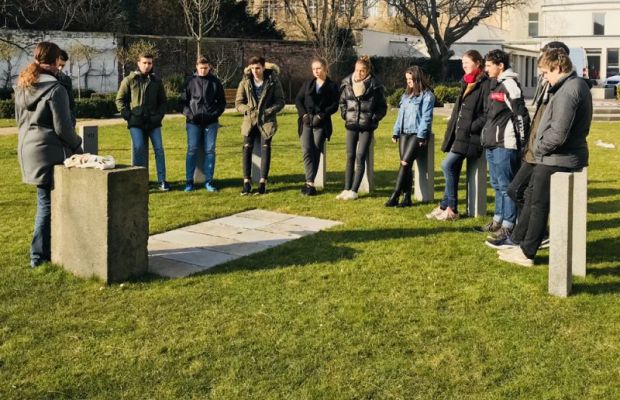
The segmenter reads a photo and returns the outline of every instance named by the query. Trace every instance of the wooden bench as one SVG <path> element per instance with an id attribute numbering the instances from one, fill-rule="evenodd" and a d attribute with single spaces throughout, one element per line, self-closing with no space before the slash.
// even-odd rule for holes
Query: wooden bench
<path id="1" fill-rule="evenodd" d="M 227 106 L 234 107 L 234 106 L 236 95 L 237 88 L 228 88 L 224 89 L 225 93 L 225 97 L 226 103 Z"/>

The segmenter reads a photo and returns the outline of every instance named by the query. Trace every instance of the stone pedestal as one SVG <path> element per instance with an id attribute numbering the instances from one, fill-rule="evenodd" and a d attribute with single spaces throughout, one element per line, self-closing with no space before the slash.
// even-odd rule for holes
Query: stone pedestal
<path id="1" fill-rule="evenodd" d="M 326 157 L 327 145 L 327 141 L 325 141 L 322 148 L 317 174 L 315 178 L 314 184 L 317 189 L 322 189 L 325 187 L 327 168 Z"/>
<path id="2" fill-rule="evenodd" d="M 80 125 L 78 130 L 78 134 L 82 139 L 82 147 L 85 153 L 98 154 L 98 126 L 84 126 Z"/>
<path id="3" fill-rule="evenodd" d="M 428 138 L 427 147 L 414 161 L 414 196 L 415 200 L 423 202 L 434 202 L 434 141 L 435 139 L 434 134 L 431 133 Z"/>
<path id="4" fill-rule="evenodd" d="M 87 278 L 96 277 L 107 283 L 112 282 L 119 282 L 145 274 L 148 266 L 147 252 L 148 232 L 148 171 L 141 167 L 125 167 L 108 170 L 69 168 L 62 166 L 54 166 L 54 187 L 52 191 L 51 228 L 52 262 L 60 265 L 80 277 Z"/>
<path id="5" fill-rule="evenodd" d="M 194 170 L 193 179 L 195 185 L 201 185 L 205 183 L 206 177 L 204 172 L 205 150 L 203 141 L 200 141 L 197 151 L 196 158 L 196 166 Z"/>
<path id="6" fill-rule="evenodd" d="M 486 198 L 487 170 L 486 159 L 483 153 L 480 157 L 473 159 L 467 158 L 467 215 L 471 217 L 486 216 Z"/>
<path id="7" fill-rule="evenodd" d="M 262 153 L 261 144 L 261 140 L 259 135 L 254 140 L 253 151 L 252 156 L 251 177 L 253 182 L 259 182 L 261 177 L 261 151 Z"/>
<path id="8" fill-rule="evenodd" d="M 548 290 L 550 294 L 562 297 L 566 297 L 570 294 L 572 285 L 572 241 L 573 199 L 573 188 L 574 178 L 572 173 L 555 173 L 551 176 L 550 219 L 550 238 L 549 267 Z"/>
<path id="9" fill-rule="evenodd" d="M 375 139 L 373 136 L 368 152 L 365 168 L 365 172 L 358 191 L 359 194 L 365 193 L 369 193 L 374 191 L 374 153 Z M 359 141 L 358 144 L 359 147 Z"/>
<path id="10" fill-rule="evenodd" d="M 586 277 L 586 245 L 587 239 L 586 235 L 587 231 L 587 185 L 588 175 L 587 168 L 583 168 L 582 172 L 577 172 L 573 173 L 573 196 L 572 239 L 572 274 L 576 276 Z"/>

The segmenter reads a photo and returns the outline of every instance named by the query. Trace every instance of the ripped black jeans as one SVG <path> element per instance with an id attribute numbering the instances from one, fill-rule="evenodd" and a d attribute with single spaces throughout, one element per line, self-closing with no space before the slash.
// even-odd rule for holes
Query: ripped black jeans
<path id="1" fill-rule="evenodd" d="M 251 180 L 252 156 L 255 140 L 260 137 L 261 155 L 261 180 L 267 180 L 269 173 L 271 157 L 271 144 L 272 138 L 267 139 L 262 135 L 257 127 L 253 127 L 248 136 L 244 137 L 243 154 L 243 169 L 244 179 L 248 179 Z"/>

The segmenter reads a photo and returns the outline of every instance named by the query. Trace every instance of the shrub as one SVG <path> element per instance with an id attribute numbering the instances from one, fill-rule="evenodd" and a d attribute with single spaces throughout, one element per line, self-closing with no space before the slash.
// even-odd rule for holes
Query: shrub
<path id="1" fill-rule="evenodd" d="M 620 90 L 617 89 L 619 89 L 617 85 L 615 89 L 616 91 L 616 97 L 619 102 L 620 100 Z"/>
<path id="2" fill-rule="evenodd" d="M 454 86 L 438 85 L 434 88 L 434 92 L 436 99 L 436 106 L 442 106 L 446 103 L 454 103 L 457 99 L 460 94 L 460 90 L 461 90 L 460 86 Z"/>
<path id="3" fill-rule="evenodd" d="M 93 93 L 90 98 L 92 99 L 96 99 L 101 100 L 101 99 L 115 101 L 116 99 L 116 93 L 114 92 L 110 93 Z"/>
<path id="4" fill-rule="evenodd" d="M 5 87 L 7 88 L 0 88 L 0 100 L 8 100 L 12 98 L 13 96 L 13 88 L 9 87 Z"/>
<path id="5" fill-rule="evenodd" d="M 180 99 L 180 95 L 176 94 L 175 95 L 171 95 L 167 96 L 167 108 L 166 112 L 169 113 L 175 113 L 183 111 L 180 108 L 179 103 Z"/>
<path id="6" fill-rule="evenodd" d="M 85 99 L 76 99 L 76 112 L 78 118 L 109 118 L 114 117 L 117 112 L 116 106 L 114 100 L 98 98 L 89 98 Z"/>
<path id="7" fill-rule="evenodd" d="M 400 100 L 404 92 L 404 88 L 398 88 L 387 97 L 387 102 L 389 106 L 395 108 L 399 107 Z"/>
<path id="8" fill-rule="evenodd" d="M 0 100 L 0 118 L 15 118 L 15 109 L 14 100 L 10 99 L 11 100 Z"/>
<path id="9" fill-rule="evenodd" d="M 80 90 L 81 94 L 81 98 L 83 99 L 86 98 L 90 98 L 95 91 L 91 89 L 82 89 Z M 78 99 L 78 92 L 77 88 L 74 87 L 73 90 L 73 94 L 75 99 Z"/>
<path id="10" fill-rule="evenodd" d="M 181 93 L 185 80 L 184 75 L 177 73 L 174 74 L 169 74 L 163 81 L 165 91 L 167 96 L 172 96 Z"/>

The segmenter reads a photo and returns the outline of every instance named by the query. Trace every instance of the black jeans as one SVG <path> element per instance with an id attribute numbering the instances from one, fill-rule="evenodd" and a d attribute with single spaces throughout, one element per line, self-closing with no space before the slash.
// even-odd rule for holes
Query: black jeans
<path id="1" fill-rule="evenodd" d="M 518 223 L 521 219 L 525 203 L 525 194 L 529 185 L 535 165 L 523 161 L 520 168 L 508 187 L 507 192 L 508 196 L 517 204 L 517 222 L 513 228 L 511 235 L 511 238 L 514 243 L 519 243 L 524 239 L 527 232 L 527 223 Z"/>
<path id="2" fill-rule="evenodd" d="M 257 127 L 253 127 L 250 133 L 247 137 L 244 137 L 243 156 L 243 169 L 244 179 L 251 179 L 252 156 L 255 138 L 260 137 L 261 147 L 261 179 L 267 180 L 269 173 L 271 157 L 271 144 L 272 138 L 267 139 L 262 135 Z"/>
<path id="3" fill-rule="evenodd" d="M 396 181 L 395 191 L 399 193 L 404 192 L 411 193 L 413 184 L 413 174 L 412 172 L 413 162 L 421 153 L 425 148 L 425 146 L 420 146 L 421 139 L 414 135 L 401 135 L 399 139 L 400 160 L 405 161 L 407 165 L 400 164 L 400 166 Z"/>
<path id="4" fill-rule="evenodd" d="M 525 192 L 525 203 L 515 229 L 520 236 L 514 238 L 528 258 L 534 258 L 541 243 L 546 230 L 550 206 L 550 185 L 551 175 L 556 172 L 571 172 L 570 168 L 547 166 L 542 164 L 538 164 L 534 166 L 529 184 Z"/>
<path id="5" fill-rule="evenodd" d="M 363 178 L 365 170 L 365 166 L 373 136 L 373 131 L 354 131 L 346 129 L 346 148 L 347 154 L 345 174 L 345 190 L 350 190 L 357 192 Z"/>
<path id="6" fill-rule="evenodd" d="M 326 139 L 324 133 L 323 127 L 312 127 L 304 125 L 302 131 L 300 138 L 303 158 L 306 182 L 314 182 L 317 174 L 322 150 Z"/>

